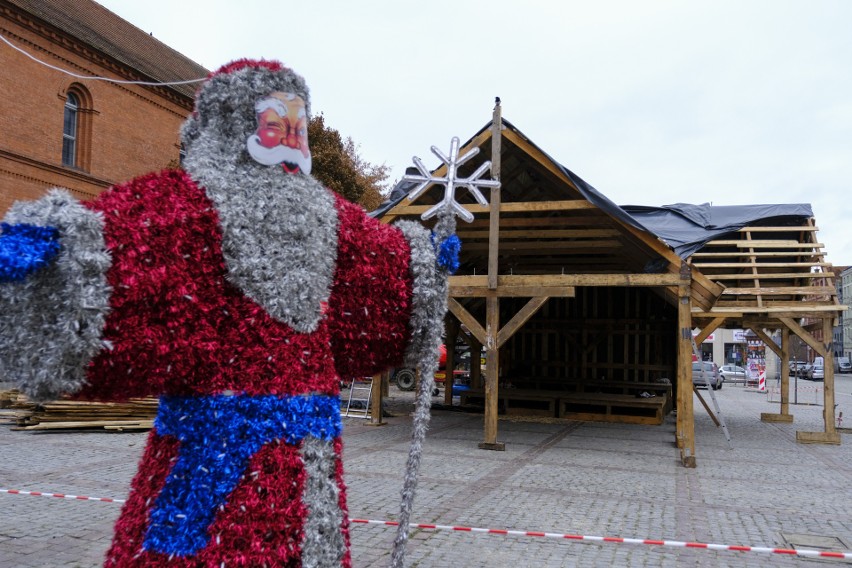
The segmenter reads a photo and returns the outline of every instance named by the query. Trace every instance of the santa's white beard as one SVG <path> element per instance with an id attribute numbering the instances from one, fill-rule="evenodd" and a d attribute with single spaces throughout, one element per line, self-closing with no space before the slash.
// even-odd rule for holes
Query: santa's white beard
<path id="1" fill-rule="evenodd" d="M 187 160 L 188 171 L 215 205 L 222 231 L 222 252 L 227 270 L 227 280 L 266 310 L 271 316 L 301 333 L 308 333 L 316 330 L 322 318 L 322 303 L 328 301 L 336 264 L 338 243 L 337 239 L 338 223 L 334 195 L 310 175 L 287 175 L 279 168 L 244 163 L 232 168 L 221 168 L 219 160 L 212 156 L 207 162 Z"/>
<path id="2" fill-rule="evenodd" d="M 300 150 L 281 145 L 276 146 L 272 148 L 268 148 L 262 145 L 257 134 L 253 134 L 247 139 L 246 143 L 247 149 L 252 158 L 259 163 L 269 166 L 280 164 L 284 162 L 298 166 L 301 172 L 305 174 L 310 174 L 311 170 L 311 157 L 309 153 L 306 158 Z"/>

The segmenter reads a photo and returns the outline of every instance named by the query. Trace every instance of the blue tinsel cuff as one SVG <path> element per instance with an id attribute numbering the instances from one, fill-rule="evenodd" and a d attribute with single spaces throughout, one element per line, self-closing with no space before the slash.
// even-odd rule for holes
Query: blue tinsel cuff
<path id="1" fill-rule="evenodd" d="M 53 227 L 44 227 L 27 224 L 18 224 L 0 223 L 0 282 L 10 282 L 23 280 L 30 274 L 49 264 L 51 260 L 57 256 L 61 247 L 59 240 L 59 230 Z"/>
<path id="2" fill-rule="evenodd" d="M 339 397 L 316 395 L 280 397 L 274 395 L 254 396 L 233 396 L 185 397 L 162 397 L 155 423 L 157 434 L 175 436 L 180 442 L 178 457 L 151 512 L 150 523 L 143 545 L 146 550 L 181 556 L 191 555 L 205 547 L 209 539 L 207 531 L 220 505 L 224 504 L 239 482 L 252 456 L 266 444 L 279 438 L 289 444 L 297 444 L 308 435 L 329 441 L 339 437 L 342 430 Z"/>
<path id="3" fill-rule="evenodd" d="M 436 249 L 438 266 L 444 269 L 450 274 L 454 274 L 458 269 L 460 265 L 459 258 L 461 247 L 461 241 L 457 235 L 452 234 L 441 242 Z M 434 232 L 432 234 L 433 245 L 434 247 Z"/>

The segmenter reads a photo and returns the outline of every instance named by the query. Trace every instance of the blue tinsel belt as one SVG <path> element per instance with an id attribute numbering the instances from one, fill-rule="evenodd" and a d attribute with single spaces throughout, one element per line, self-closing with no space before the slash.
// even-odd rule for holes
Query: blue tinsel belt
<path id="1" fill-rule="evenodd" d="M 180 441 L 178 457 L 151 512 L 151 521 L 143 545 L 146 550 L 177 555 L 191 555 L 206 546 L 208 540 L 207 529 L 212 524 L 216 512 L 237 485 L 251 457 L 267 443 L 278 439 L 295 445 L 308 436 L 328 440 L 338 437 L 342 429 L 339 397 L 315 395 L 285 397 L 269 396 L 221 396 L 204 397 L 162 397 L 155 425 L 158 434 L 173 436 Z"/>

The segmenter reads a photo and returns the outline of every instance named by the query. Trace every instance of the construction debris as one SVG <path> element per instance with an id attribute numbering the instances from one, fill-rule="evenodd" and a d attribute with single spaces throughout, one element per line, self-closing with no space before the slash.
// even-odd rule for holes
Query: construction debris
<path id="1" fill-rule="evenodd" d="M 102 429 L 113 431 L 151 429 L 158 409 L 158 399 L 154 397 L 138 399 L 131 399 L 125 402 L 94 402 L 69 400 L 65 399 L 43 403 L 35 403 L 16 390 L 0 391 L 0 423 L 13 424 L 12 430 L 31 430 Z"/>

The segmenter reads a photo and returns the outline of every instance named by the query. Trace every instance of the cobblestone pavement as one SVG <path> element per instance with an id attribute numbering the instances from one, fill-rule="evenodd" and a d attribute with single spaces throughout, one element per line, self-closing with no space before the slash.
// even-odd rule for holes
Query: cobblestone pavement
<path id="1" fill-rule="evenodd" d="M 760 423 L 760 413 L 779 411 L 766 394 L 729 384 L 716 394 L 732 438 L 733 450 L 696 399 L 697 469 L 682 468 L 674 442 L 674 415 L 661 426 L 500 420 L 498 439 L 506 443 L 506 452 L 479 450 L 476 444 L 482 440 L 482 415 L 450 410 L 435 410 L 426 444 L 412 522 L 503 529 L 775 547 L 827 547 L 832 550 L 852 551 L 852 437 L 844 433 L 842 446 L 797 444 L 795 431 L 822 431 L 822 406 L 791 405 L 794 424 Z M 441 530 L 414 530 L 409 543 L 408 566 L 423 567 L 728 566 L 802 566 L 851 564 L 776 555 L 481 534 Z M 0 488 L 124 498 L 147 434 L 86 432 L 48 433 L 19 432 L 0 425 Z M 99 567 L 119 511 L 117 504 L 19 495 L 0 494 L 0 567 Z M 359 419 L 345 418 L 345 465 L 351 518 L 395 520 L 410 433 L 411 395 L 391 387 L 386 426 L 369 426 Z M 353 565 L 357 568 L 387 566 L 394 528 L 356 523 L 351 529 Z M 837 383 L 837 406 L 852 424 L 852 376 L 840 376 Z"/>

